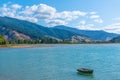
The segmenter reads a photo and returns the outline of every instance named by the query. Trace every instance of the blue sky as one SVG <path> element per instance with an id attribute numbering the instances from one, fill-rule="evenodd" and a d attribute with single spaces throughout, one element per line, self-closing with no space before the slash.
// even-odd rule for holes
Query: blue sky
<path id="1" fill-rule="evenodd" d="M 49 27 L 59 25 L 65 25 L 73 27 L 80 29 L 100 30 L 104 30 L 110 32 L 116 33 L 120 33 L 120 0 L 82 0 L 44 0 L 1 0 L 0 3 L 0 16 L 7 16 L 29 21 L 42 25 Z"/>

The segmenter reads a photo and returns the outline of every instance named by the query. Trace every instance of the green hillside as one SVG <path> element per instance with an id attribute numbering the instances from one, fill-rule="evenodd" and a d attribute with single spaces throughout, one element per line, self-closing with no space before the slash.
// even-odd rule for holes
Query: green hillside
<path id="1" fill-rule="evenodd" d="M 72 36 L 76 36 L 76 35 L 85 37 L 83 35 L 75 33 L 76 32 L 73 32 L 65 30 L 50 28 L 35 24 L 35 23 L 30 22 L 22 20 L 14 19 L 16 18 L 4 17 L 0 17 L 0 32 L 3 36 L 4 35 L 8 37 L 8 39 L 12 40 L 19 39 L 41 39 L 45 37 L 51 37 L 57 39 L 66 40 L 70 40 Z"/>

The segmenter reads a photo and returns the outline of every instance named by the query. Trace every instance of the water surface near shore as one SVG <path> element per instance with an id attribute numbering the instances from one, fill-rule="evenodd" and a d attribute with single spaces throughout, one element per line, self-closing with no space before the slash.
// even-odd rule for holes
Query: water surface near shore
<path id="1" fill-rule="evenodd" d="M 118 44 L 83 44 L 63 45 L 57 45 L 57 44 L 52 47 L 25 48 L 1 48 L 0 51 L 0 80 L 119 80 L 120 78 L 120 59 L 120 45 Z M 94 73 L 92 77 L 88 76 L 80 75 L 78 75 L 76 69 L 80 67 L 83 67 L 90 68 L 94 69 Z"/>

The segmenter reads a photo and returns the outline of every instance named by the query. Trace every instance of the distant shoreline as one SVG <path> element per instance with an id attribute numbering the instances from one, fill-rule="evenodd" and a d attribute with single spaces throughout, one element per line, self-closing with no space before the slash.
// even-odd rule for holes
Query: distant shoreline
<path id="1" fill-rule="evenodd" d="M 0 45 L 0 48 L 27 48 L 32 47 L 32 46 L 24 44 L 11 44 L 9 45 Z"/>
<path id="2" fill-rule="evenodd" d="M 0 45 L 0 48 L 31 48 L 44 47 L 53 47 L 55 45 L 51 44 L 50 45 L 48 44 L 11 44 L 7 45 Z"/>
<path id="3" fill-rule="evenodd" d="M 0 48 L 33 48 L 46 47 L 53 47 L 57 45 L 74 45 L 74 44 L 10 44 L 8 45 L 0 45 Z M 102 44 L 107 44 L 105 45 L 110 44 L 120 44 L 120 43 L 80 43 L 83 44 L 87 44 L 91 45 L 92 44 L 96 44 L 97 46 L 97 44 L 101 45 Z M 78 44 L 75 44 L 75 46 L 76 45 Z M 79 43 L 78 45 L 80 45 Z"/>

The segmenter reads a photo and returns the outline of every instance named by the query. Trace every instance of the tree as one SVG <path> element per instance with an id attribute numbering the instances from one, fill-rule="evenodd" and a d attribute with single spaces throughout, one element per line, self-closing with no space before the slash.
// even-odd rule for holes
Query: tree
<path id="1" fill-rule="evenodd" d="M 41 42 L 42 43 L 50 43 L 48 44 L 53 43 L 57 43 L 59 42 L 55 39 L 50 38 L 46 37 L 42 39 Z"/>
<path id="2" fill-rule="evenodd" d="M 0 45 L 4 45 L 6 43 L 2 35 L 0 33 Z"/>

